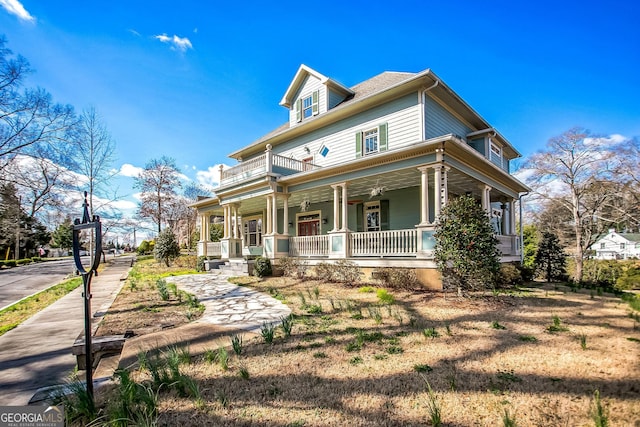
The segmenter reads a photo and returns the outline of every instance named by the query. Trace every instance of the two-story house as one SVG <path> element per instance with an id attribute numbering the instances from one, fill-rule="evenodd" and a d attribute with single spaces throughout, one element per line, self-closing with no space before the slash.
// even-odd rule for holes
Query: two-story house
<path id="1" fill-rule="evenodd" d="M 194 203 L 201 218 L 201 238 L 197 254 L 231 260 L 248 255 L 263 255 L 273 260 L 284 256 L 305 258 L 309 264 L 347 259 L 366 269 L 380 267 L 413 267 L 424 284 L 439 287 L 441 283 L 433 262 L 434 224 L 442 208 L 450 198 L 462 195 L 474 196 L 491 217 L 505 262 L 520 260 L 520 242 L 516 232 L 516 200 L 529 189 L 509 173 L 510 160 L 521 156 L 507 140 L 429 69 L 418 73 L 384 72 L 350 88 L 302 64 L 279 103 L 288 110 L 288 121 L 260 139 L 230 154 L 238 163 L 229 169 L 220 169 L 219 185 L 213 197 Z M 224 236 L 219 243 L 208 242 L 208 228 L 214 219 L 224 222 Z"/>
<path id="2" fill-rule="evenodd" d="M 614 229 L 610 229 L 608 233 L 599 239 L 593 244 L 592 248 L 596 253 L 595 258 L 603 260 L 610 259 L 610 260 L 621 259 L 640 259 L 640 233 L 618 233 Z"/>

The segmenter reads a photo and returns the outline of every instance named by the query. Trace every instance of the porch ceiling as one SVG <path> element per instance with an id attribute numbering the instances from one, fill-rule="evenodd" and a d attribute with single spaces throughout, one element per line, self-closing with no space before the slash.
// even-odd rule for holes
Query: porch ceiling
<path id="1" fill-rule="evenodd" d="M 347 186 L 348 197 L 349 201 L 368 201 L 371 189 L 375 186 L 383 186 L 386 192 L 400 189 L 421 186 L 421 173 L 415 168 L 407 168 L 348 181 Z M 480 198 L 480 182 L 456 170 L 451 170 L 448 174 L 448 191 L 453 194 L 464 194 L 470 191 L 475 197 Z M 332 187 L 328 185 L 323 185 L 301 192 L 291 193 L 289 200 L 289 207 L 296 207 L 305 199 L 314 204 L 332 201 L 334 192 Z M 266 208 L 266 200 L 263 196 L 243 200 L 240 204 L 239 214 L 243 215 L 259 212 Z M 492 201 L 500 199 L 501 194 L 492 190 Z M 433 187 L 433 174 L 429 175 L 429 186 Z M 281 198 L 278 202 L 278 208 L 284 207 Z M 336 179 L 336 183 L 342 182 Z"/>

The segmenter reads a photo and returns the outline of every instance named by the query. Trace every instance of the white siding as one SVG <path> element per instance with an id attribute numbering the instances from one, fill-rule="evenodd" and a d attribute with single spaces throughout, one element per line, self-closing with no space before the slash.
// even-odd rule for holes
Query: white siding
<path id="1" fill-rule="evenodd" d="M 377 126 L 382 123 L 387 123 L 388 128 L 388 150 L 393 150 L 422 140 L 420 124 L 421 118 L 420 108 L 417 95 L 413 93 L 388 103 L 382 106 L 371 109 L 286 143 L 274 146 L 274 153 L 300 160 L 311 156 L 304 151 L 306 146 L 314 158 L 314 163 L 320 166 L 328 166 L 351 161 L 356 158 L 355 149 L 355 136 L 357 132 Z M 318 152 L 323 144 L 330 150 L 326 157 L 322 157 Z"/>
<path id="2" fill-rule="evenodd" d="M 334 92 L 335 91 L 328 90 L 328 109 L 334 108 L 337 105 L 342 102 L 345 98 L 343 94 Z"/>
<path id="3" fill-rule="evenodd" d="M 311 96 L 314 91 L 319 91 L 319 100 L 318 104 L 319 110 L 318 114 L 322 114 L 327 111 L 327 93 L 326 86 L 322 84 L 319 79 L 311 75 L 308 75 L 296 94 L 289 113 L 290 115 L 290 126 L 294 126 L 299 124 L 296 117 L 296 106 L 298 99 Z"/>
<path id="4" fill-rule="evenodd" d="M 429 95 L 427 95 L 425 103 L 425 107 L 426 139 L 428 139 L 448 134 L 454 134 L 460 136 L 464 139 L 467 134 L 474 131 L 466 125 L 460 120 L 442 106 Z"/>

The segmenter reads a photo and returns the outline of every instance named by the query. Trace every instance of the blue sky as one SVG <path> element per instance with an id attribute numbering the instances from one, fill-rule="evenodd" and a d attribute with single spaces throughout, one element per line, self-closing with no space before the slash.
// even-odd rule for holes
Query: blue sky
<path id="1" fill-rule="evenodd" d="M 326 1 L 322 2 L 258 1 L 228 2 L 191 1 L 72 1 L 0 0 L 0 33 L 7 37 L 9 49 L 26 57 L 36 72 L 28 78 L 27 85 L 44 87 L 58 102 L 71 104 L 79 111 L 92 105 L 101 114 L 116 143 L 117 169 L 131 170 L 163 155 L 173 157 L 189 179 L 211 179 L 216 164 L 233 164 L 226 154 L 250 143 L 287 121 L 287 111 L 278 104 L 301 62 L 349 87 L 384 71 L 421 71 L 429 67 L 511 142 L 525 157 L 543 147 L 548 139 L 578 125 L 601 135 L 640 136 L 640 4 L 635 1 L 447 1 Z M 127 182 L 123 177 L 121 193 L 133 201 Z"/>

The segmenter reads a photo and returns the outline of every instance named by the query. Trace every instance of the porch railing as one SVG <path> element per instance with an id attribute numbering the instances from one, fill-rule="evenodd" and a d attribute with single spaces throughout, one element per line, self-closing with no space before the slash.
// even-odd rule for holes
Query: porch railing
<path id="1" fill-rule="evenodd" d="M 304 256 L 329 256 L 329 235 L 317 235 L 315 236 L 309 236 L 289 237 L 289 256 L 297 257 Z"/>
<path id="2" fill-rule="evenodd" d="M 503 255 L 519 255 L 520 253 L 519 236 L 505 235 L 498 235 L 498 248 Z"/>
<path id="3" fill-rule="evenodd" d="M 207 242 L 207 255 L 210 256 L 221 256 L 222 252 L 221 251 L 221 243 L 219 242 Z"/>
<path id="4" fill-rule="evenodd" d="M 299 160 L 274 154 L 272 157 L 272 162 L 274 167 L 278 167 L 293 171 L 300 172 L 311 170 L 317 167 L 311 163 L 303 162 Z"/>
<path id="5" fill-rule="evenodd" d="M 417 230 L 413 229 L 405 229 L 401 230 L 397 230 L 366 232 L 350 233 L 350 247 L 352 256 L 415 256 L 417 252 Z"/>

